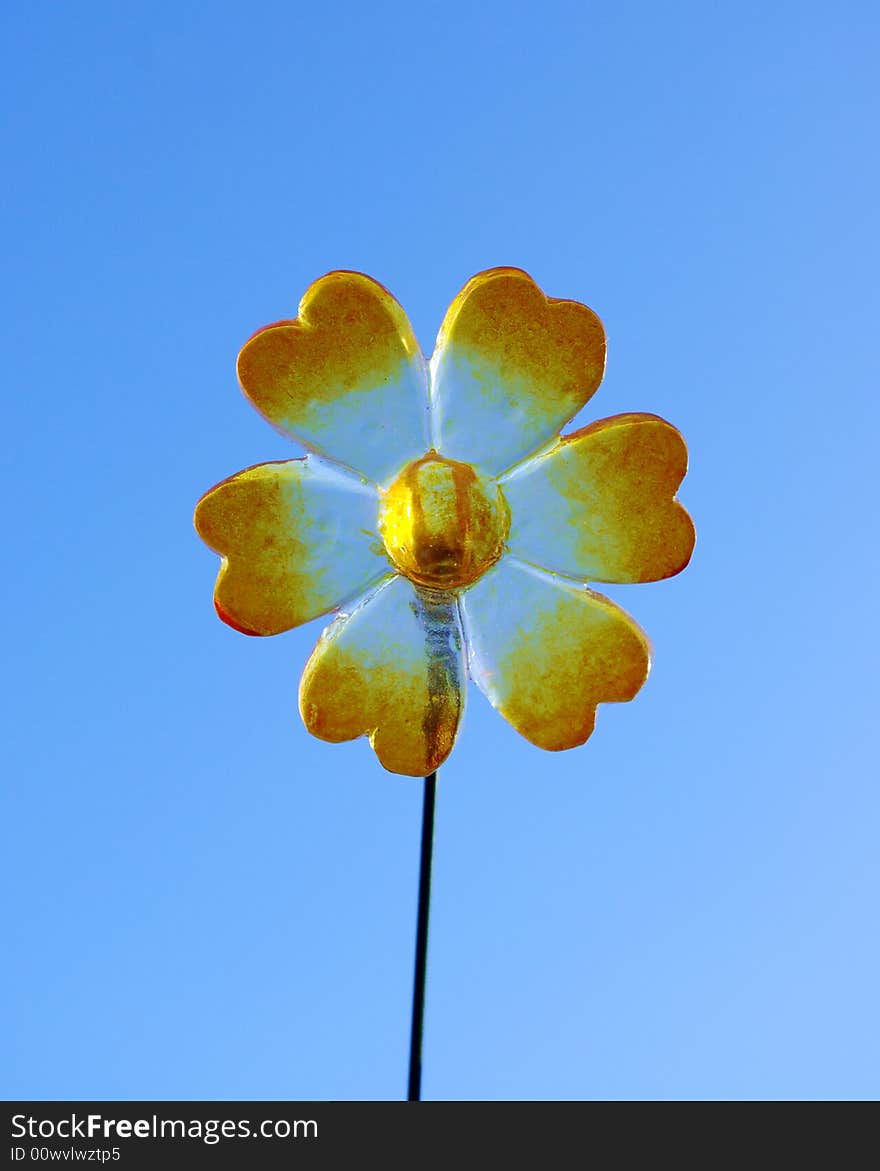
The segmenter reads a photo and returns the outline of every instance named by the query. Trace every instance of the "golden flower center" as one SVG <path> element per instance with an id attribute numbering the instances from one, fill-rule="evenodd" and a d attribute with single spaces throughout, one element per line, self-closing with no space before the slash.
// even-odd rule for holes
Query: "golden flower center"
<path id="1" fill-rule="evenodd" d="M 456 588 L 472 584 L 500 558 L 510 525 L 509 509 L 497 483 L 480 476 L 471 465 L 443 458 L 432 452 L 409 464 L 383 494 L 379 515 L 379 528 L 389 557 L 400 572 L 417 583 L 438 589 Z"/>

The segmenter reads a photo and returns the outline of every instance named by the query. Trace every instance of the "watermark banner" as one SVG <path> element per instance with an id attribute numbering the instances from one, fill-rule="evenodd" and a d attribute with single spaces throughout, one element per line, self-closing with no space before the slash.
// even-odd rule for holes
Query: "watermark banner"
<path id="1" fill-rule="evenodd" d="M 553 1134 L 554 1143 L 582 1141 L 585 1113 L 592 1113 L 586 1104 L 216 1101 L 4 1102 L 2 1114 L 6 1139 L 5 1164 L 26 1169 L 48 1166 L 100 1165 L 111 1168 L 171 1171 L 176 1168 L 240 1167 L 245 1168 L 352 1166 L 397 1154 L 413 1156 L 415 1151 L 458 1151 L 477 1140 L 483 1149 L 499 1154 L 514 1146 L 519 1154 L 533 1141 L 546 1149 L 548 1132 Z"/>

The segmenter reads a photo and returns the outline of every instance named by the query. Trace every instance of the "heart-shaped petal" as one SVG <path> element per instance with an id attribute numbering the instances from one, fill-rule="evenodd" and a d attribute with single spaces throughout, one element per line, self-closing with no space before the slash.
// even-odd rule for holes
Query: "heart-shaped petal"
<path id="1" fill-rule="evenodd" d="M 432 359 L 432 424 L 436 447 L 444 456 L 474 464 L 489 474 L 500 475 L 548 443 L 591 397 L 603 378 L 606 348 L 603 325 L 594 312 L 578 302 L 548 298 L 527 273 L 513 268 L 496 268 L 479 274 L 470 280 L 448 308 Z"/>
<path id="2" fill-rule="evenodd" d="M 631 701 L 646 680 L 650 666 L 649 641 L 635 622 L 609 599 L 582 586 L 519 563 L 507 556 L 463 596 L 462 607 L 469 650 L 471 675 L 496 709 L 515 729 L 539 748 L 561 750 L 583 744 L 593 731 L 598 703 Z"/>
<path id="3" fill-rule="evenodd" d="M 309 732 L 322 739 L 336 743 L 367 735 L 382 765 L 391 772 L 422 777 L 436 770 L 451 752 L 463 710 L 465 673 L 460 627 L 455 600 L 450 595 L 418 590 L 406 579 L 398 576 L 381 587 L 351 614 L 340 616 L 327 628 L 306 665 L 300 685 L 300 713 Z"/>
<path id="4" fill-rule="evenodd" d="M 311 456 L 303 459 L 257 465 L 222 481 L 203 496 L 196 507 L 195 528 L 204 541 L 224 558 L 215 587 L 215 609 L 226 623 L 247 634 L 270 635 L 293 628 L 331 610 L 354 594 L 361 594 L 391 569 L 376 529 L 378 509 L 377 490 Z"/>
<path id="5" fill-rule="evenodd" d="M 687 469 L 687 449 L 679 432 L 662 418 L 646 414 L 624 414 L 596 422 L 562 439 L 547 453 L 522 466 L 503 482 L 502 489 L 513 514 L 508 544 L 511 553 L 542 568 L 584 580 L 613 583 L 651 582 L 675 575 L 688 564 L 696 539 L 691 517 L 673 497 Z"/>
<path id="6" fill-rule="evenodd" d="M 238 377 L 245 394 L 272 424 L 308 447 L 382 484 L 408 461 L 422 456 L 428 447 L 428 401 L 426 364 L 405 313 L 391 294 L 377 282 L 362 274 L 337 270 L 313 282 L 302 299 L 297 320 L 278 322 L 259 331 L 243 347 L 238 358 Z"/>

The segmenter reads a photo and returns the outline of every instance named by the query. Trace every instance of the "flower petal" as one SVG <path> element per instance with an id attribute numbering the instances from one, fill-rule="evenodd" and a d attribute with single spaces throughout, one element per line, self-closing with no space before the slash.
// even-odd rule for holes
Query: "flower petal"
<path id="1" fill-rule="evenodd" d="M 645 414 L 626 414 L 599 421 L 559 441 L 550 451 L 517 469 L 501 486 L 513 514 L 508 546 L 513 555 L 546 569 L 585 580 L 622 583 L 648 582 L 673 576 L 687 565 L 694 547 L 695 530 L 687 511 L 672 498 L 687 470 L 687 450 L 680 432 L 659 417 Z"/>
<path id="2" fill-rule="evenodd" d="M 501 715 L 523 736 L 542 749 L 561 750 L 583 744 L 593 731 L 597 703 L 632 700 L 648 676 L 651 652 L 646 636 L 628 615 L 608 599 L 580 585 L 521 564 L 507 556 L 463 596 L 462 606 L 472 677 Z"/>
<path id="3" fill-rule="evenodd" d="M 266 636 L 293 628 L 331 610 L 355 593 L 363 592 L 391 570 L 376 530 L 379 500 L 375 488 L 342 473 L 313 456 L 291 461 L 261 464 L 238 473 L 209 490 L 196 505 L 195 528 L 204 541 L 224 558 L 215 587 L 215 607 L 222 620 L 245 633 Z"/>
<path id="4" fill-rule="evenodd" d="M 367 734 L 381 764 L 391 772 L 424 777 L 436 769 L 451 752 L 464 705 L 465 670 L 457 609 L 453 595 L 416 590 L 406 578 L 398 577 L 385 584 L 349 615 L 341 615 L 327 628 L 307 664 L 300 684 L 300 712 L 307 728 L 314 736 L 335 743 Z"/>
<path id="5" fill-rule="evenodd" d="M 409 460 L 422 456 L 427 448 L 428 399 L 426 363 L 404 311 L 390 293 L 373 279 L 359 273 L 337 271 L 320 278 L 304 293 L 297 320 L 277 322 L 256 333 L 243 347 L 238 358 L 238 378 L 246 395 L 270 423 L 308 447 L 358 471 L 376 482 L 384 482 Z"/>
<path id="6" fill-rule="evenodd" d="M 432 362 L 432 408 L 435 445 L 444 456 L 473 463 L 490 474 L 501 474 L 545 445 L 590 398 L 601 383 L 605 364 L 605 333 L 599 318 L 583 304 L 546 297 L 529 275 L 515 268 L 496 268 L 479 274 L 470 280 L 450 306 L 440 331 Z"/>

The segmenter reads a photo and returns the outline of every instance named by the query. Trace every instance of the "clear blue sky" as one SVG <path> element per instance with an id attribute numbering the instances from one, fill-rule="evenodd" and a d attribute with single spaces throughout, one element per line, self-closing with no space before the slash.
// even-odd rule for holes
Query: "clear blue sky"
<path id="1" fill-rule="evenodd" d="M 295 709 L 297 681 L 321 623 L 273 639 L 247 639 L 218 622 L 210 602 L 217 561 L 192 532 L 192 505 L 207 486 L 249 464 L 298 454 L 241 397 L 233 370 L 238 347 L 260 325 L 292 314 L 307 284 L 333 267 L 367 271 L 396 293 L 428 350 L 447 304 L 469 275 L 496 264 L 525 267 L 550 294 L 590 303 L 609 330 L 609 374 L 583 420 L 639 409 L 668 417 L 688 438 L 692 467 L 681 494 L 699 529 L 694 563 L 678 579 L 607 591 L 644 625 L 656 649 L 653 675 L 635 703 L 600 709 L 596 735 L 582 750 L 547 755 L 518 738 L 475 691 L 439 793 L 424 1090 L 431 1098 L 874 1097 L 880 1095 L 877 728 L 878 14 L 869 2 L 535 4 L 174 4 L 22 4 L 7 11 L 3 38 L 4 284 L 3 856 L 9 940 L 0 974 L 6 1037 L 0 1095 L 40 1098 L 397 1098 L 405 1092 L 420 809 L 420 783 L 385 774 L 364 742 L 334 747 L 309 738 Z"/>

